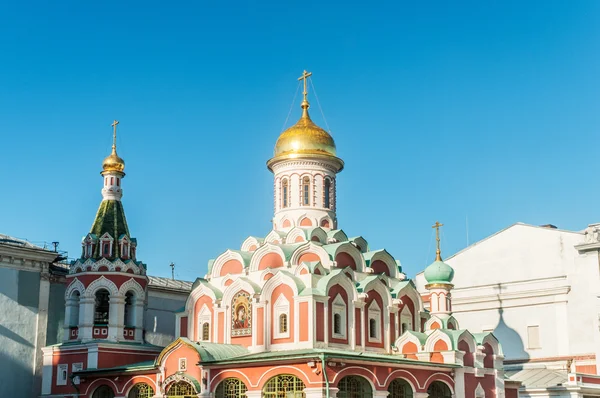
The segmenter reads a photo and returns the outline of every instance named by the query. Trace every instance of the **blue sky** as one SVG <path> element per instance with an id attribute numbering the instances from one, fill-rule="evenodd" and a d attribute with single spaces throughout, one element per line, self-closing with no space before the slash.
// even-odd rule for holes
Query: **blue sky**
<path id="1" fill-rule="evenodd" d="M 88 232 L 101 198 L 101 160 L 110 153 L 112 119 L 119 119 L 118 152 L 127 162 L 123 197 L 131 233 L 139 242 L 139 255 L 154 275 L 170 276 L 169 262 L 177 263 L 176 277 L 190 280 L 205 274 L 207 261 L 228 248 L 237 248 L 247 235 L 267 235 L 272 214 L 272 174 L 264 167 L 288 113 L 302 69 L 312 71 L 321 106 L 346 166 L 338 181 L 338 220 L 348 235 L 363 235 L 374 249 L 386 247 L 401 263 L 411 277 L 434 259 L 432 224 L 438 219 L 444 223 L 443 252 L 446 256 L 467 246 L 467 231 L 471 244 L 517 221 L 578 230 L 600 219 L 596 197 L 600 194 L 597 158 L 600 145 L 600 1 L 575 1 L 522 1 L 336 2 L 79 2 L 4 2 L 0 4 L 0 132 L 2 137 L 0 215 L 0 232 L 36 242 L 56 241 L 73 256 L 79 254 L 81 237 Z M 312 119 L 325 125 L 313 95 Z M 298 100 L 287 125 L 299 117 Z"/>

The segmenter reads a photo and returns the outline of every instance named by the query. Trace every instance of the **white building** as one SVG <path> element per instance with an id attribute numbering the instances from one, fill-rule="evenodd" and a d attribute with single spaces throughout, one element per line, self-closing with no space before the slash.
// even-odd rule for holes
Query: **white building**
<path id="1" fill-rule="evenodd" d="M 456 270 L 452 295 L 453 311 L 461 326 L 477 332 L 493 331 L 503 345 L 507 374 L 523 382 L 521 396 L 583 396 L 578 394 L 600 396 L 600 388 L 593 385 L 599 378 L 590 375 L 598 374 L 597 358 L 600 351 L 600 298 L 600 224 L 593 224 L 583 231 L 565 231 L 550 225 L 542 227 L 518 223 L 464 249 L 445 261 Z M 415 277 L 419 291 L 427 300 L 424 277 L 422 273 Z M 588 384 L 591 390 L 586 391 Z"/>

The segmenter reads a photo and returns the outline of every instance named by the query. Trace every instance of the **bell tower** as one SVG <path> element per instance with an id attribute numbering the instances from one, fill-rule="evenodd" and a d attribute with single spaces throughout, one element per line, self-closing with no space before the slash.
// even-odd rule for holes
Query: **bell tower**
<path id="1" fill-rule="evenodd" d="M 112 123 L 113 133 L 112 153 L 103 160 L 101 174 L 103 178 L 102 200 L 91 228 L 82 241 L 82 249 L 80 257 L 72 263 L 67 277 L 68 285 L 65 296 L 66 304 L 64 330 L 64 341 L 74 340 L 84 342 L 94 340 L 143 342 L 143 320 L 147 286 L 146 265 L 136 259 L 137 241 L 130 234 L 122 202 L 122 181 L 125 176 L 125 161 L 117 155 L 116 139 L 118 120 Z"/>

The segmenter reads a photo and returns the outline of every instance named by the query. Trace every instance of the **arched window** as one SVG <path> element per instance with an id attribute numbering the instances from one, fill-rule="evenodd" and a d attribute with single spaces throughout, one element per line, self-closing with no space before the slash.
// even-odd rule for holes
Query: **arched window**
<path id="1" fill-rule="evenodd" d="M 204 322 L 202 326 L 202 340 L 204 341 L 208 341 L 210 338 L 210 325 L 208 322 Z"/>
<path id="2" fill-rule="evenodd" d="M 388 388 L 389 393 L 388 398 L 413 398 L 413 393 L 412 389 L 410 385 L 406 380 L 400 379 L 394 379 L 390 384 Z"/>
<path id="3" fill-rule="evenodd" d="M 107 325 L 109 320 L 109 310 L 110 306 L 109 303 L 109 299 L 110 293 L 105 289 L 101 289 L 96 292 L 95 297 L 95 303 L 94 324 L 99 325 Z"/>
<path id="4" fill-rule="evenodd" d="M 171 385 L 168 390 L 167 395 L 168 398 L 190 398 L 198 396 L 192 385 L 187 382 L 182 380 Z"/>
<path id="5" fill-rule="evenodd" d="M 70 311 L 69 326 L 78 326 L 79 322 L 79 316 L 80 296 L 80 292 L 78 291 L 74 291 L 71 295 L 71 301 L 70 305 L 71 307 Z"/>
<path id="6" fill-rule="evenodd" d="M 288 204 L 289 186 L 287 178 L 282 181 L 282 187 L 281 191 L 282 199 L 282 207 L 284 208 L 288 207 L 289 203 Z"/>
<path id="7" fill-rule="evenodd" d="M 373 396 L 372 388 L 368 381 L 361 376 L 347 376 L 341 379 L 338 384 L 338 388 L 339 390 L 337 394 L 337 398 L 372 398 Z"/>
<path id="8" fill-rule="evenodd" d="M 215 392 L 215 398 L 245 398 L 247 389 L 246 385 L 240 380 L 236 378 L 227 378 L 220 383 L 217 388 Z"/>
<path id="9" fill-rule="evenodd" d="M 324 207 L 328 209 L 331 207 L 331 199 L 330 201 L 331 195 L 330 191 L 331 189 L 331 182 L 329 178 L 325 178 L 324 189 Z"/>
<path id="10" fill-rule="evenodd" d="M 452 394 L 450 389 L 445 383 L 438 381 L 434 381 L 429 387 L 427 391 L 429 398 L 452 398 Z"/>
<path id="11" fill-rule="evenodd" d="M 334 316 L 334 334 L 342 335 L 342 323 L 341 314 L 339 313 L 335 313 Z"/>
<path id="12" fill-rule="evenodd" d="M 309 177 L 305 177 L 303 178 L 302 187 L 302 193 L 303 197 L 302 202 L 304 206 L 309 206 L 310 204 L 310 181 Z"/>
<path id="13" fill-rule="evenodd" d="M 127 398 L 152 398 L 154 395 L 154 389 L 149 385 L 145 383 L 136 383 L 129 392 Z"/>
<path id="14" fill-rule="evenodd" d="M 287 333 L 288 329 L 288 323 L 287 314 L 283 313 L 284 314 L 280 314 L 279 319 L 279 332 L 283 334 L 283 333 Z"/>
<path id="15" fill-rule="evenodd" d="M 93 392 L 92 398 L 114 398 L 115 395 L 113 391 L 110 387 L 106 385 L 102 385 Z"/>
<path id="16" fill-rule="evenodd" d="M 369 321 L 369 337 L 373 339 L 377 339 L 378 337 L 377 326 L 377 322 L 374 318 L 370 318 Z"/>
<path id="17" fill-rule="evenodd" d="M 270 379 L 265 385 L 263 389 L 263 398 L 279 398 L 283 397 L 288 398 L 304 398 L 305 396 L 303 390 L 305 389 L 305 385 L 301 379 L 293 375 L 279 375 Z"/>
<path id="18" fill-rule="evenodd" d="M 131 327 L 135 326 L 135 306 L 134 308 L 135 300 L 135 296 L 131 291 L 127 291 L 125 298 L 124 315 L 124 325 L 127 327 Z"/>

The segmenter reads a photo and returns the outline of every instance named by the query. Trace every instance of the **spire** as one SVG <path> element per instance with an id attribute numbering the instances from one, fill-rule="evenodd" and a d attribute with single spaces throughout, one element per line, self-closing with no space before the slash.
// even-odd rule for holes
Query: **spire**
<path id="1" fill-rule="evenodd" d="M 302 118 L 308 118 L 308 109 L 310 105 L 307 99 L 308 91 L 307 82 L 308 78 L 312 75 L 312 72 L 307 72 L 305 69 L 302 76 L 297 79 L 300 80 L 298 81 L 303 80 L 304 87 L 303 96 L 303 100 L 301 104 L 301 107 L 303 110 Z"/>
<path id="2" fill-rule="evenodd" d="M 116 140 L 117 126 L 120 122 L 115 119 L 111 125 L 113 128 L 113 138 L 112 151 L 110 155 L 104 159 L 102 167 L 104 168 L 101 174 L 110 173 L 116 172 L 124 176 L 126 174 L 124 172 L 125 164 L 124 160 L 117 155 L 116 146 Z"/>
<path id="3" fill-rule="evenodd" d="M 442 261 L 440 245 L 440 243 L 439 228 L 443 226 L 439 221 L 435 221 L 437 222 L 431 227 L 436 229 L 436 240 L 437 244 L 436 257 L 435 261 Z"/>
<path id="4" fill-rule="evenodd" d="M 116 138 L 117 126 L 119 123 L 120 122 L 115 119 L 111 125 L 112 127 L 113 125 L 113 141 L 112 150 L 112 154 L 117 154 L 116 149 Z"/>

